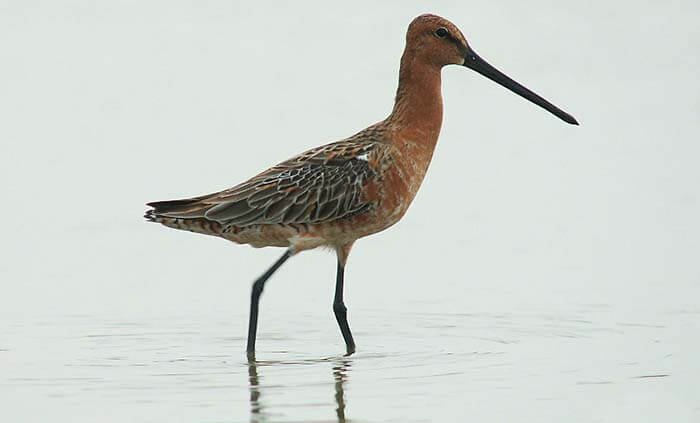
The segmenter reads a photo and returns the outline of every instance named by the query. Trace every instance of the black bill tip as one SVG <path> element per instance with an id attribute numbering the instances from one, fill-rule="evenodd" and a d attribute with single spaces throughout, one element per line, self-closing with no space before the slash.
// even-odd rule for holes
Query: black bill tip
<path id="1" fill-rule="evenodd" d="M 572 125 L 579 126 L 579 122 L 572 116 L 566 113 L 564 115 L 560 116 L 559 117 L 564 121 Z"/>

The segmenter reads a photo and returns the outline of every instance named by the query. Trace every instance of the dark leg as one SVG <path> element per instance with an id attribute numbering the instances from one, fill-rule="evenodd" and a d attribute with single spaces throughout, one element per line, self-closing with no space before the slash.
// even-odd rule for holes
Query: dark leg
<path id="1" fill-rule="evenodd" d="M 247 354 L 249 359 L 254 359 L 258 315 L 259 301 L 265 283 L 269 278 L 291 255 L 290 251 L 288 250 L 260 277 L 255 281 L 252 288 L 250 313 L 249 322 L 249 327 L 247 345 Z"/>
<path id="2" fill-rule="evenodd" d="M 352 355 L 355 351 L 355 345 L 347 320 L 347 309 L 343 301 L 344 271 L 344 267 L 339 260 L 338 262 L 335 295 L 333 306 L 335 316 L 346 344 L 347 351 L 347 355 Z"/>

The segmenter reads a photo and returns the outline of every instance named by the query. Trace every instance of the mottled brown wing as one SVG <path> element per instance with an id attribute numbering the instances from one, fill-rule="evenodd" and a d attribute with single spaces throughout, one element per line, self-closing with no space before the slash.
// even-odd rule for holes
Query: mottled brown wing
<path id="1" fill-rule="evenodd" d="M 314 223 L 331 221 L 360 213 L 372 206 L 363 200 L 362 191 L 367 181 L 377 175 L 369 164 L 369 156 L 377 147 L 377 143 L 351 142 L 347 140 L 314 149 L 282 163 L 235 187 L 218 193 L 186 200 L 178 200 L 171 202 L 152 203 L 155 214 L 175 217 L 192 218 L 203 217 L 226 225 L 245 226 L 264 224 Z"/>

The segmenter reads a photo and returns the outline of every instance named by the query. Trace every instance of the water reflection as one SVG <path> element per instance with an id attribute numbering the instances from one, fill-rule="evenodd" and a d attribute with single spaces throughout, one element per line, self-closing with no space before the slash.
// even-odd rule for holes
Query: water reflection
<path id="1" fill-rule="evenodd" d="M 352 359 L 344 357 L 313 360 L 289 361 L 257 361 L 253 359 L 248 360 L 248 369 L 250 412 L 250 423 L 265 423 L 272 414 L 266 410 L 263 393 L 265 388 L 260 382 L 262 378 L 259 376 L 259 372 L 263 367 L 270 366 L 279 366 L 310 365 L 322 363 L 332 363 L 332 375 L 334 387 L 334 396 L 336 423 L 346 423 L 346 409 L 347 405 L 345 396 L 344 385 L 348 377 L 352 364 Z"/>
<path id="2" fill-rule="evenodd" d="M 259 401 L 260 395 L 259 381 L 258 377 L 257 366 L 254 360 L 248 360 L 248 366 L 250 398 L 251 422 L 258 422 L 265 421 L 260 417 L 263 412 L 263 407 Z"/>
<path id="3" fill-rule="evenodd" d="M 345 423 L 345 406 L 346 408 L 344 390 L 343 386 L 350 370 L 351 362 L 348 358 L 342 358 L 337 361 L 333 368 L 333 374 L 335 382 L 335 392 L 337 423 Z"/>

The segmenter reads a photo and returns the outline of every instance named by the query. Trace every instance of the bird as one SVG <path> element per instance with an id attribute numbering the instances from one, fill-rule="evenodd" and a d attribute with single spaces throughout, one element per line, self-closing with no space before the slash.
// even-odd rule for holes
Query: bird
<path id="1" fill-rule="evenodd" d="M 311 149 L 278 164 L 229 189 L 192 198 L 147 203 L 146 219 L 172 228 L 224 238 L 238 244 L 247 244 L 253 247 L 283 247 L 286 251 L 252 285 L 246 351 L 249 360 L 254 360 L 260 298 L 267 280 L 291 257 L 303 251 L 323 247 L 334 250 L 337 257 L 337 270 L 332 308 L 345 344 L 345 356 L 356 352 L 356 345 L 347 320 L 347 310 L 343 296 L 345 267 L 352 247 L 357 240 L 391 227 L 403 217 L 413 200 L 427 172 L 441 129 L 443 114 L 441 87 L 441 69 L 450 64 L 471 69 L 546 110 L 570 125 L 579 125 L 575 118 L 490 65 L 473 50 L 458 27 L 445 18 L 432 14 L 423 14 L 412 20 L 407 28 L 405 48 L 400 60 L 399 79 L 393 108 L 388 117 L 347 138 Z"/>

